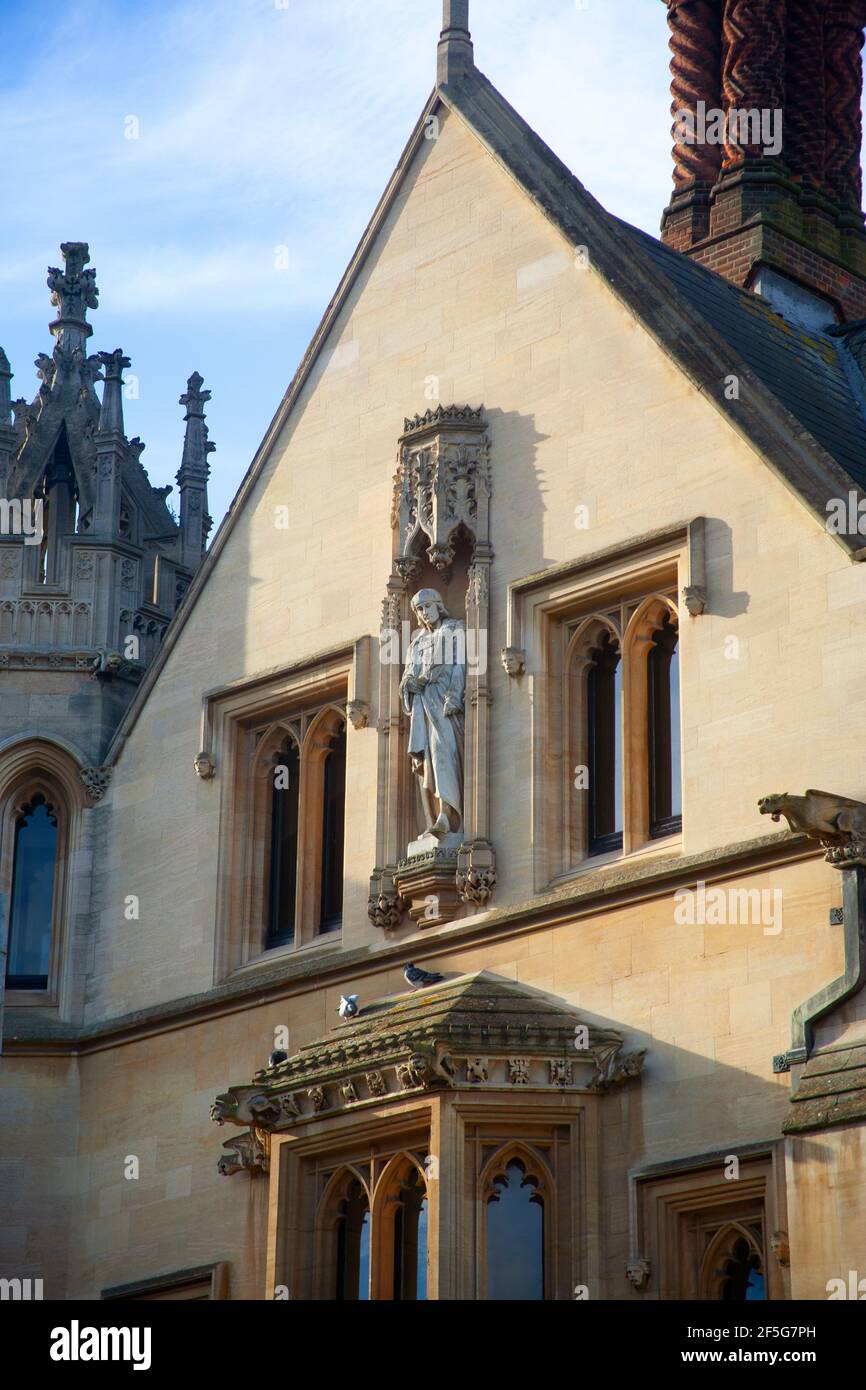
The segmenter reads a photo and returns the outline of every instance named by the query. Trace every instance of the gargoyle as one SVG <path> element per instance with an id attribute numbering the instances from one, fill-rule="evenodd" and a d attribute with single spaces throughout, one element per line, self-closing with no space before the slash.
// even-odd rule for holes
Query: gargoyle
<path id="1" fill-rule="evenodd" d="M 759 799 L 758 806 L 761 814 L 769 814 L 775 823 L 784 815 L 791 831 L 804 834 L 829 850 L 849 847 L 855 842 L 866 843 L 866 804 L 844 797 L 810 788 L 804 795 L 774 794 Z"/>

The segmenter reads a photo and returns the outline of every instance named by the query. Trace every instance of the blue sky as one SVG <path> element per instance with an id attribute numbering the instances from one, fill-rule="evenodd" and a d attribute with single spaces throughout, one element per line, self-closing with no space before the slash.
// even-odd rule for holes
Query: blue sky
<path id="1" fill-rule="evenodd" d="M 0 339 L 14 370 L 13 395 L 35 395 L 34 357 L 51 346 L 46 266 L 60 264 L 60 241 L 88 240 L 101 294 L 91 350 L 124 348 L 139 382 L 139 397 L 125 402 L 127 432 L 147 442 L 143 460 L 154 484 L 174 483 L 182 445 L 183 413 L 177 402 L 193 369 L 214 393 L 207 416 L 213 441 L 211 511 L 219 521 L 235 492 L 432 88 L 441 0 L 66 0 L 0 0 L 0 145 L 3 151 L 3 210 L 0 264 Z M 655 0 L 470 0 L 477 63 L 608 209 L 655 233 L 671 183 L 666 8 Z"/>

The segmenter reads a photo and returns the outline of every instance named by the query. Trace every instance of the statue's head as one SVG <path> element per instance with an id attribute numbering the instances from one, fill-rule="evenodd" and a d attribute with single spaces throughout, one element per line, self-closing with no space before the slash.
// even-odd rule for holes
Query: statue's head
<path id="1" fill-rule="evenodd" d="M 773 794 L 762 797 L 758 802 L 758 806 L 760 814 L 768 814 L 774 822 L 778 822 L 788 800 L 788 793 L 783 794 Z"/>
<path id="2" fill-rule="evenodd" d="M 428 628 L 434 627 L 443 618 L 448 618 L 449 614 L 438 591 L 429 587 L 418 591 L 411 600 L 411 609 L 421 623 Z"/>

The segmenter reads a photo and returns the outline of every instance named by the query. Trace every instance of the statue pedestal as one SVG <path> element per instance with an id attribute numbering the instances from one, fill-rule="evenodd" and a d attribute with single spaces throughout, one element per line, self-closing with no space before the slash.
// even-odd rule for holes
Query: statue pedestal
<path id="1" fill-rule="evenodd" d="M 425 856 L 431 853 L 439 853 L 456 855 L 463 841 L 463 833 L 450 833 L 438 838 L 428 833 L 409 843 L 406 863 L 410 862 L 414 859 Z"/>
<path id="2" fill-rule="evenodd" d="M 401 861 L 394 876 L 394 884 L 402 899 L 406 900 L 411 918 L 421 927 L 438 925 L 453 919 L 461 905 L 457 884 L 457 856 L 461 841 L 460 835 L 450 834 L 439 839 L 429 834 L 422 836 L 410 843 L 406 860 Z"/>

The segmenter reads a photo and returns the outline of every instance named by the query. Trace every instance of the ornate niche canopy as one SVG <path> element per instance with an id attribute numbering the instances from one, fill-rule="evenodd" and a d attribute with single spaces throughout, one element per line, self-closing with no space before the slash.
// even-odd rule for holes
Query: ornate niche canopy
<path id="1" fill-rule="evenodd" d="M 451 405 L 404 420 L 392 501 L 393 567 L 383 608 L 380 678 L 380 766 L 377 864 L 371 879 L 369 914 L 374 924 L 387 930 L 399 926 L 407 911 L 421 927 L 452 919 L 466 902 L 476 908 L 485 905 L 497 879 L 488 823 L 489 695 L 488 649 L 491 548 L 490 525 L 491 473 L 490 442 L 484 408 Z M 442 598 L 441 630 L 430 637 L 431 648 L 442 636 L 459 647 L 454 697 L 442 701 L 442 723 L 447 739 L 454 732 L 449 768 L 422 773 L 412 756 L 433 695 L 406 685 L 406 673 L 415 656 L 422 665 L 425 656 L 409 639 L 422 628 L 411 597 L 433 591 Z M 418 795 L 424 803 L 426 830 L 419 824 Z M 445 795 L 440 781 L 452 789 Z"/>
<path id="2" fill-rule="evenodd" d="M 504 1106 L 530 1093 L 552 1096 L 563 1093 L 600 1094 L 641 1075 L 645 1052 L 624 1053 L 621 1034 L 584 1024 L 572 1009 L 482 971 L 453 979 L 417 993 L 405 994 L 367 1006 L 355 1017 L 278 1065 L 258 1072 L 251 1083 L 234 1086 L 216 1098 L 211 1114 L 216 1123 L 237 1125 L 245 1131 L 223 1145 L 226 1152 L 218 1165 L 223 1173 L 266 1170 L 271 1135 L 292 1130 L 309 1122 L 366 1112 L 387 1103 L 426 1093 L 499 1092 Z"/>
<path id="3" fill-rule="evenodd" d="M 392 525 L 398 532 L 397 568 L 410 579 L 417 573 L 424 550 L 435 571 L 448 571 L 455 558 L 455 538 L 462 526 L 474 540 L 476 549 L 489 545 L 489 502 L 491 494 L 490 444 L 483 407 L 440 407 L 404 421 L 399 464 L 394 481 Z"/>

